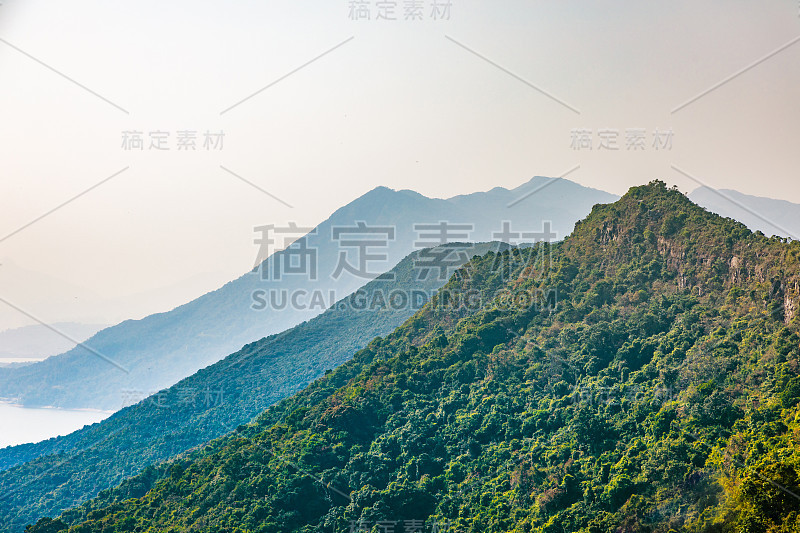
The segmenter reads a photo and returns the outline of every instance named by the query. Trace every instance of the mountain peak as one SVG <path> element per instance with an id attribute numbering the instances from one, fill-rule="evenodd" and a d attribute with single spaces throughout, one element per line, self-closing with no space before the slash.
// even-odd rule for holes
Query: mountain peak
<path id="1" fill-rule="evenodd" d="M 675 187 L 668 188 L 664 182 L 655 179 L 646 185 L 633 187 L 615 203 L 595 205 L 590 215 L 575 224 L 575 232 L 565 240 L 565 246 L 572 258 L 591 256 L 595 264 L 610 266 L 631 261 L 638 262 L 643 257 L 656 257 L 685 278 L 687 286 L 700 285 L 716 276 L 712 265 L 729 264 L 734 256 L 741 256 L 756 237 L 741 223 L 709 212 L 694 203 Z"/>
<path id="2" fill-rule="evenodd" d="M 372 198 L 381 197 L 387 197 L 392 195 L 397 194 L 397 191 L 388 187 L 384 186 L 377 186 L 366 193 L 360 198 L 364 198 L 368 197 Z"/>
<path id="3" fill-rule="evenodd" d="M 379 186 L 372 189 L 355 200 L 351 204 L 367 201 L 377 205 L 382 203 L 395 201 L 400 198 L 406 198 L 411 197 L 428 200 L 430 199 L 415 191 L 408 189 L 397 190 L 384 186 Z"/>
<path id="4" fill-rule="evenodd" d="M 527 188 L 530 186 L 540 185 L 547 182 L 557 180 L 562 178 L 557 178 L 541 176 L 534 176 L 524 183 L 516 187 L 514 190 L 517 190 Z M 568 179 L 564 181 L 569 181 Z"/>
<path id="5" fill-rule="evenodd" d="M 668 188 L 664 182 L 659 180 L 654 180 L 647 184 L 630 188 L 627 193 L 615 202 L 607 204 L 596 204 L 587 218 L 578 223 L 583 226 L 587 225 L 591 226 L 611 222 L 613 218 L 616 223 L 628 223 L 638 225 L 642 222 L 641 217 L 648 224 L 661 219 L 668 214 L 678 217 L 682 212 L 686 217 L 690 214 L 706 217 L 711 216 L 704 209 L 696 205 L 680 191 L 676 187 Z"/>

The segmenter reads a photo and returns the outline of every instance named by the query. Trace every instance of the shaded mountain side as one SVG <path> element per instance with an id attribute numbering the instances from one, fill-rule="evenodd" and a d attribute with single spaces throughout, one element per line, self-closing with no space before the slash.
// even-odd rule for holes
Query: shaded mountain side
<path id="1" fill-rule="evenodd" d="M 722 531 L 797 531 L 800 504 L 800 325 L 797 317 L 800 243 L 754 235 L 739 223 L 706 212 L 660 182 L 634 188 L 615 204 L 595 207 L 564 242 L 552 247 L 552 262 L 526 263 L 517 249 L 473 259 L 434 300 L 387 337 L 374 340 L 354 358 L 300 392 L 268 409 L 256 420 L 186 456 L 153 468 L 56 519 L 43 519 L 30 531 L 231 531 L 254 532 L 346 531 L 386 527 L 402 532 L 449 523 L 450 530 L 491 532 Z M 441 303 L 467 300 L 471 291 L 495 285 L 507 290 L 476 308 Z M 531 294 L 558 293 L 557 306 L 532 304 Z"/>
<path id="2" fill-rule="evenodd" d="M 450 250 L 456 267 L 465 258 L 509 247 L 501 242 L 473 245 L 452 244 L 410 255 L 386 275 L 369 283 L 319 316 L 282 333 L 250 344 L 225 359 L 134 405 L 117 412 L 107 419 L 66 436 L 0 450 L 0 509 L 0 527 L 8 531 L 20 530 L 25 524 L 81 503 L 151 465 L 168 459 L 219 436 L 250 420 L 272 404 L 297 392 L 328 371 L 343 363 L 375 337 L 389 333 L 422 306 L 447 280 L 436 275 L 425 275 L 420 266 L 420 254 Z"/>
<path id="3" fill-rule="evenodd" d="M 381 186 L 341 208 L 306 237 L 307 228 L 290 235 L 271 233 L 265 237 L 276 241 L 269 253 L 281 245 L 283 237 L 300 238 L 291 249 L 272 254 L 259 269 L 172 311 L 122 323 L 98 333 L 81 346 L 37 364 L 15 369 L 0 369 L 0 398 L 12 398 L 28 406 L 88 407 L 109 410 L 120 409 L 127 390 L 153 391 L 162 389 L 262 337 L 279 332 L 318 315 L 333 302 L 348 295 L 379 274 L 387 271 L 414 250 L 454 241 L 483 242 L 500 239 L 493 236 L 507 220 L 514 231 L 542 231 L 545 220 L 550 222 L 552 231 L 561 239 L 595 203 L 615 200 L 614 196 L 561 179 L 536 178 L 513 190 L 501 189 L 448 199 L 430 199 L 412 191 L 395 191 Z M 355 229 L 359 223 L 391 229 L 392 236 L 369 235 L 369 239 L 384 238 L 386 246 L 372 246 L 361 253 L 386 254 L 384 259 L 370 261 L 360 273 L 358 245 L 348 244 L 348 234 L 334 231 Z M 260 308 L 253 295 L 260 291 L 294 294 L 303 290 L 309 295 L 295 308 Z M 472 230 L 451 230 L 438 241 L 433 230 L 415 230 L 415 224 L 438 224 L 442 222 L 472 225 Z M 305 272 L 290 274 L 285 265 L 300 258 Z M 337 271 L 342 251 L 354 270 Z M 325 305 L 318 305 L 310 299 L 312 294 L 325 294 Z M 299 255 L 304 249 L 317 256 Z M 434 239 L 425 239 L 422 234 L 434 234 Z M 317 271 L 312 276 L 311 260 Z"/>

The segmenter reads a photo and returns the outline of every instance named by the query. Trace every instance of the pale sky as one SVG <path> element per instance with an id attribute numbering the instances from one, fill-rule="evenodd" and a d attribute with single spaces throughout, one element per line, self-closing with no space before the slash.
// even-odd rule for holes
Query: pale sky
<path id="1" fill-rule="evenodd" d="M 688 192 L 699 186 L 672 166 L 707 185 L 800 203 L 798 128 L 800 117 L 800 6 L 797 1 L 556 2 L 451 0 L 449 20 L 432 20 L 432 0 L 424 0 L 423 20 L 405 20 L 405 0 L 396 1 L 395 20 L 377 20 L 376 0 L 370 0 L 371 20 L 351 20 L 348 0 L 239 1 L 226 3 L 202 1 L 1 0 L 0 15 L 0 239 L 115 174 L 122 172 L 0 243 L 0 261 L 43 274 L 111 300 L 178 284 L 202 274 L 194 291 L 212 289 L 252 268 L 256 255 L 254 226 L 291 221 L 312 227 L 332 212 L 379 184 L 443 198 L 499 186 L 514 188 L 536 175 L 566 177 L 581 184 L 619 194 L 657 177 Z M 123 131 L 143 131 L 144 151 L 123 149 Z M 181 130 L 197 131 L 196 151 L 176 150 Z M 152 131 L 169 131 L 168 151 L 148 150 Z M 591 130 L 592 150 L 573 148 L 571 131 Z M 644 129 L 644 149 L 626 150 L 626 130 Z M 203 132 L 225 132 L 222 149 L 203 149 Z M 616 151 L 599 148 L 602 129 L 618 131 Z M 653 147 L 654 130 L 673 132 L 671 149 Z M 225 167 L 270 194 L 257 190 L 221 168 Z M 154 293 L 152 311 L 166 305 Z"/>

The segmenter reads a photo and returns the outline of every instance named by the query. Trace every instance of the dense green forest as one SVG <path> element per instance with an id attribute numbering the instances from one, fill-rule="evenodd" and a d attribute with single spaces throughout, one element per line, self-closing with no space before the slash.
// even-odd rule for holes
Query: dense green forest
<path id="1" fill-rule="evenodd" d="M 377 335 L 385 335 L 401 324 L 432 296 L 447 280 L 446 276 L 430 275 L 420 280 L 420 269 L 416 266 L 420 252 L 415 252 L 402 261 L 386 275 L 372 281 L 322 314 L 287 331 L 250 344 L 221 361 L 134 405 L 118 412 L 107 419 L 66 436 L 0 450 L 0 494 L 0 531 L 21 531 L 26 524 L 82 503 L 152 464 L 160 462 L 229 432 L 252 418 L 274 403 L 299 391 L 315 379 L 344 362 Z M 459 246 L 459 254 L 452 254 L 455 266 L 472 256 L 508 246 L 500 242 L 470 245 L 444 245 L 431 252 Z M 408 305 L 403 305 L 399 296 L 391 300 L 392 295 L 408 295 Z"/>
<path id="2" fill-rule="evenodd" d="M 710 214 L 659 181 L 632 189 L 615 204 L 597 206 L 564 242 L 533 254 L 519 249 L 475 258 L 451 279 L 437 298 L 388 336 L 376 339 L 349 361 L 237 430 L 179 459 L 149 469 L 82 506 L 29 528 L 36 532 L 192 531 L 215 532 L 386 531 L 540 532 L 777 532 L 800 531 L 800 414 L 800 339 L 797 319 L 800 244 L 752 233 L 739 223 Z M 477 290 L 480 305 L 464 305 Z"/>

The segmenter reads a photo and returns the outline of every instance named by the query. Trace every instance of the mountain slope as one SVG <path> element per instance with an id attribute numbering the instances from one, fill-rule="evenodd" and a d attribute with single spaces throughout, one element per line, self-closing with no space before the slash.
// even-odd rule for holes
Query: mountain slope
<path id="1" fill-rule="evenodd" d="M 632 190 L 615 204 L 596 207 L 565 241 L 552 248 L 553 263 L 527 264 L 517 250 L 475 258 L 445 286 L 445 292 L 390 335 L 372 342 L 351 360 L 296 395 L 267 410 L 260 418 L 186 457 L 148 471 L 55 520 L 42 520 L 31 531 L 116 531 L 257 531 L 261 532 L 385 530 L 406 531 L 450 521 L 455 531 L 595 532 L 616 531 L 798 531 L 800 509 L 800 437 L 800 341 L 797 311 L 800 300 L 800 244 L 754 235 L 741 224 L 712 215 L 658 181 Z M 558 291 L 558 307 L 529 305 L 528 295 Z M 476 289 L 484 292 L 480 308 L 452 304 Z M 507 290 L 492 301 L 485 299 L 499 286 Z"/>
<path id="2" fill-rule="evenodd" d="M 119 411 L 107 419 L 64 437 L 59 437 L 35 444 L 0 449 L 0 469 L 11 469 L 0 473 L 0 530 L 15 531 L 44 515 L 56 513 L 82 502 L 152 464 L 160 462 L 226 433 L 248 421 L 274 403 L 300 390 L 315 379 L 344 362 L 374 337 L 391 332 L 430 298 L 445 281 L 435 276 L 419 279 L 419 251 L 404 259 L 389 274 L 372 281 L 322 314 L 289 330 L 247 345 L 243 349 L 137 404 Z M 501 243 L 484 243 L 465 248 L 467 257 L 509 247 Z M 459 245 L 442 245 L 442 250 Z M 402 294 L 408 296 L 403 306 Z"/>
<path id="3" fill-rule="evenodd" d="M 528 183 L 513 190 L 496 188 L 491 191 L 447 200 L 427 198 L 411 191 L 396 191 L 380 187 L 336 211 L 312 233 L 293 244 L 296 250 L 286 250 L 272 255 L 262 265 L 262 271 L 249 273 L 217 290 L 173 310 L 134 321 L 127 321 L 98 333 L 81 346 L 63 354 L 23 368 L 0 370 L 0 398 L 12 398 L 30 406 L 89 407 L 110 410 L 120 409 L 127 391 L 134 390 L 146 393 L 166 387 L 253 341 L 284 330 L 319 314 L 335 301 L 351 293 L 370 279 L 390 269 L 414 250 L 443 243 L 435 240 L 421 243 L 420 232 L 414 230 L 414 224 L 444 222 L 473 224 L 475 229 L 463 238 L 451 238 L 443 242 L 461 241 L 482 242 L 494 240 L 493 233 L 502 230 L 502 221 L 509 221 L 516 231 L 542 231 L 544 221 L 551 221 L 553 229 L 561 238 L 571 230 L 574 222 L 586 215 L 594 204 L 614 199 L 613 195 L 583 187 L 563 179 L 535 178 Z M 355 254 L 358 250 L 342 240 L 333 241 L 334 228 L 355 228 L 360 220 L 370 226 L 393 227 L 396 235 L 383 248 L 367 248 L 366 253 L 374 254 L 385 253 L 385 258 L 369 262 L 367 275 L 345 271 L 334 277 L 341 253 Z M 274 269 L 292 259 L 302 247 L 317 254 L 317 277 L 286 274 L 275 280 Z M 296 294 L 325 295 L 324 306 L 308 298 L 299 300 L 300 305 L 281 309 L 259 309 L 253 294 Z M 508 207 L 531 191 L 536 193 Z M 349 263 L 358 263 L 354 256 L 350 256 Z M 270 279 L 260 279 L 265 271 Z"/>

